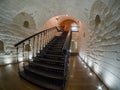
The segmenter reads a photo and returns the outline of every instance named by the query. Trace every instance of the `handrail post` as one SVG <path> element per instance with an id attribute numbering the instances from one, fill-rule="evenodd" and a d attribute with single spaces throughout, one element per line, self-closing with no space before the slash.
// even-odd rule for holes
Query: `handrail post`
<path id="1" fill-rule="evenodd" d="M 23 51 L 22 52 L 23 56 L 22 54 L 23 60 L 23 67 L 24 65 L 24 61 L 25 57 L 24 52 L 24 47 L 25 43 L 23 43 Z"/>

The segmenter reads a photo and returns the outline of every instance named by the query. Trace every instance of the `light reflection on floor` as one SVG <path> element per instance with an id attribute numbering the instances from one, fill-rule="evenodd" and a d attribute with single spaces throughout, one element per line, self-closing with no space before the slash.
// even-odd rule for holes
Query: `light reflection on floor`
<path id="1" fill-rule="evenodd" d="M 69 62 L 69 67 L 67 79 L 66 85 L 66 89 L 64 90 L 107 90 L 107 89 L 102 82 L 98 79 L 96 75 L 92 72 L 91 71 L 87 66 L 79 57 L 75 56 L 71 56 Z"/>
<path id="2" fill-rule="evenodd" d="M 95 75 L 96 74 L 92 73 L 90 69 L 86 66 L 85 66 L 84 62 L 83 62 L 76 56 L 70 56 L 68 72 L 66 84 L 65 90 L 107 90 L 104 85 L 103 85 Z M 35 86 L 19 77 L 18 72 L 18 64 L 9 64 L 5 66 L 1 66 L 0 69 L 0 90 L 43 90 L 39 88 L 40 87 Z M 23 67 L 20 66 L 23 66 L 23 62 L 22 62 L 20 63 L 19 64 L 22 71 Z"/>
<path id="3" fill-rule="evenodd" d="M 4 65 L 13 63 L 17 63 L 17 55 L 0 55 L 0 65 Z M 22 53 L 18 55 L 18 58 L 19 62 L 23 61 L 23 54 Z M 28 52 L 25 52 L 25 56 L 24 59 L 27 60 L 28 60 Z M 29 52 L 29 59 L 33 58 L 32 57 L 32 52 Z"/>

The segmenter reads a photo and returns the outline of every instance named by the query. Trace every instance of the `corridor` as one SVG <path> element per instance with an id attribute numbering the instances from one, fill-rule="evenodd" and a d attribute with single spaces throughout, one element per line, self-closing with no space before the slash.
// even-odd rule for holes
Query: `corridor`
<path id="1" fill-rule="evenodd" d="M 80 56 L 70 56 L 69 63 L 68 74 L 66 83 L 65 90 L 107 90 L 102 82 L 100 82 L 98 78 L 95 75 L 95 74 L 90 71 L 90 70 L 79 57 Z M 10 65 L 1 66 L 0 69 L 0 90 L 14 90 L 12 89 L 17 90 L 44 90 L 30 83 L 19 77 L 17 70 L 17 64 L 8 64 Z"/>
<path id="2" fill-rule="evenodd" d="M 65 90 L 106 90 L 105 86 L 110 90 L 120 90 L 120 0 L 21 0 L 0 0 L 0 90 L 41 90 L 36 85 L 31 84 L 19 76 L 18 71 L 19 71 L 22 71 L 20 75 L 31 81 L 40 85 L 55 88 L 57 87 L 57 89 L 51 89 L 54 90 L 58 90 L 60 84 L 61 89 L 65 88 Z M 55 36 L 61 36 L 61 31 L 70 32 L 72 33 L 67 35 L 70 37 L 64 41 L 68 43 L 53 43 L 48 45 L 47 49 L 45 49 L 45 53 L 40 53 L 44 48 Z M 63 51 L 74 53 L 80 56 L 71 56 L 69 57 L 69 53 L 64 56 Z M 23 68 L 25 63 L 22 62 L 27 62 L 26 68 Z M 18 70 L 18 61 L 21 66 Z M 69 66 L 68 72 L 66 73 L 67 69 L 66 66 Z M 64 85 L 66 79 L 66 87 Z M 69 65 L 68 62 L 68 58 L 69 58 Z M 56 75 L 59 73 L 61 75 Z M 39 60 L 40 62 L 38 66 Z M 85 66 L 84 61 L 86 64 Z M 45 79 L 41 78 L 44 77 Z M 26 71 L 26 73 L 23 72 Z M 35 77 L 33 75 L 34 73 Z"/>

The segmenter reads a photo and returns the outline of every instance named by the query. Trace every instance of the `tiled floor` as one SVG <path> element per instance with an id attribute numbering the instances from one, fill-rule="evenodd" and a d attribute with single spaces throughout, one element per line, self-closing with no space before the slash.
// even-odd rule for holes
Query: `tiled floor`
<path id="1" fill-rule="evenodd" d="M 94 74 L 90 73 L 89 67 L 88 69 L 80 60 L 79 57 L 75 56 L 71 56 L 70 58 L 69 67 L 68 76 L 67 78 L 65 90 L 107 90 L 102 83 L 98 80 Z M 39 88 L 40 87 L 35 86 L 19 77 L 17 70 L 17 64 L 13 64 L 11 65 L 1 66 L 0 69 L 0 90 L 44 90 Z M 98 89 L 99 84 L 104 89 Z"/>

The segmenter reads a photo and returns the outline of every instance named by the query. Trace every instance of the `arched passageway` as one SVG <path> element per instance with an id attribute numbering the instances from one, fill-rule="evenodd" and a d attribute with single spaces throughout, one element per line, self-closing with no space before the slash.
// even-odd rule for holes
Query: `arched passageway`
<path id="1" fill-rule="evenodd" d="M 72 20 L 73 19 L 70 19 L 66 20 L 60 23 L 59 26 L 65 30 L 65 31 L 69 31 L 71 29 L 71 25 L 74 23 L 77 24 L 76 21 Z"/>
<path id="2" fill-rule="evenodd" d="M 73 31 L 72 34 L 72 38 L 71 49 L 71 53 L 78 53 L 79 52 L 80 40 L 80 30 L 82 29 L 82 25 L 81 21 L 78 20 L 78 19 L 71 17 L 73 16 L 63 15 L 58 15 L 60 16 L 56 16 L 51 18 L 44 24 L 42 28 L 45 29 L 56 26 L 59 28 L 57 29 L 64 29 L 62 30 L 67 31 L 72 30 Z"/>

